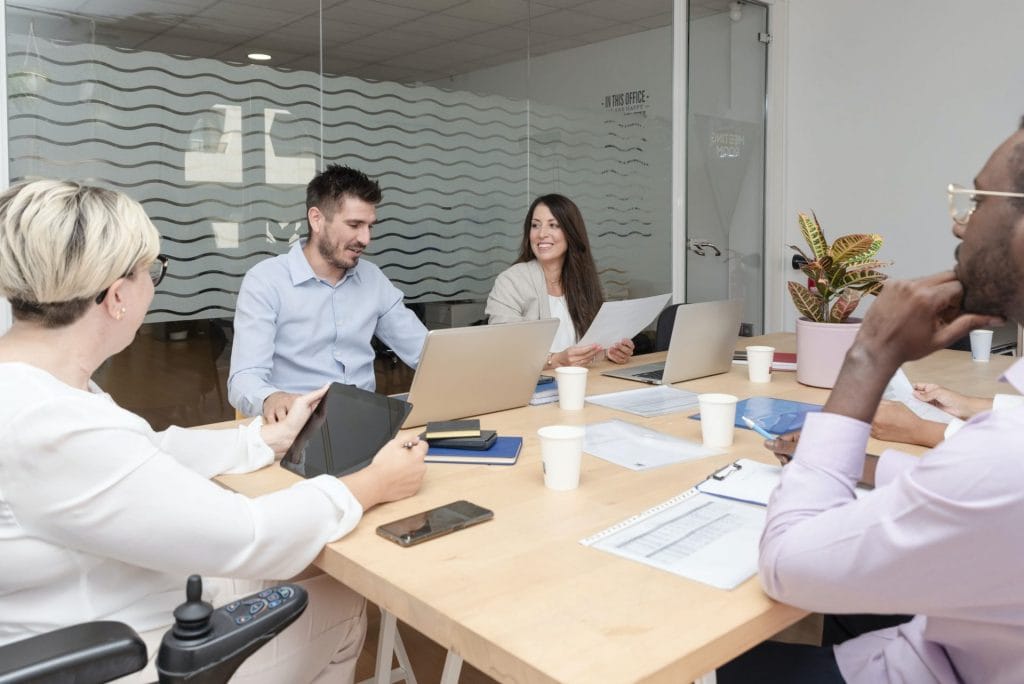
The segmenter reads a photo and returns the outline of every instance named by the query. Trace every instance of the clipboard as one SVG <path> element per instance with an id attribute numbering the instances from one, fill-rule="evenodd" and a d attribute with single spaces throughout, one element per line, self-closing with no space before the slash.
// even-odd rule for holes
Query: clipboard
<path id="1" fill-rule="evenodd" d="M 749 459 L 740 459 L 714 472 L 696 486 L 697 491 L 721 498 L 762 506 L 767 506 L 770 496 L 781 480 L 782 467 L 763 463 Z"/>
<path id="2" fill-rule="evenodd" d="M 337 477 L 357 471 L 368 465 L 381 447 L 396 435 L 413 406 L 408 402 L 340 383 L 332 383 L 326 394 L 301 430 L 281 461 L 281 466 L 306 478 L 327 474 Z"/>

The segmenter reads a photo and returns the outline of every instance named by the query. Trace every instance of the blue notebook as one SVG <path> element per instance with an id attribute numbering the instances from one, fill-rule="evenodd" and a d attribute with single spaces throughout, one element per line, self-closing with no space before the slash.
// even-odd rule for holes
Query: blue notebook
<path id="1" fill-rule="evenodd" d="M 427 463 L 456 463 L 502 465 L 512 465 L 516 463 L 523 441 L 521 436 L 499 436 L 488 450 L 473 450 L 446 448 L 430 446 L 425 459 Z"/>
<path id="2" fill-rule="evenodd" d="M 743 415 L 749 417 L 767 431 L 774 434 L 780 434 L 801 429 L 807 413 L 818 412 L 822 409 L 821 405 L 769 397 L 758 396 L 742 400 L 737 403 L 736 411 L 735 426 L 746 429 L 751 429 L 742 422 Z M 699 413 L 690 417 L 699 420 Z"/>

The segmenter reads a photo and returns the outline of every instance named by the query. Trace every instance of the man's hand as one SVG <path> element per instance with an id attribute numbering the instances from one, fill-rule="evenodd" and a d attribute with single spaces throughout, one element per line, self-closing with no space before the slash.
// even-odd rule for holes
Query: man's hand
<path id="1" fill-rule="evenodd" d="M 778 436 L 774 439 L 764 441 L 764 446 L 773 453 L 782 465 L 786 465 L 791 460 L 796 448 L 800 435 L 800 431 L 793 431 Z"/>
<path id="2" fill-rule="evenodd" d="M 888 378 L 904 362 L 922 358 L 937 350 L 945 348 L 974 329 L 1000 323 L 1002 319 L 976 314 L 964 314 L 960 308 L 964 289 L 952 271 L 948 271 L 915 280 L 887 280 L 882 291 L 867 314 L 854 344 L 867 352 L 883 365 Z"/>
<path id="3" fill-rule="evenodd" d="M 268 395 L 263 404 L 263 419 L 265 423 L 270 424 L 278 422 L 285 419 L 294 401 L 302 395 L 279 391 Z"/>
<path id="4" fill-rule="evenodd" d="M 404 437 L 400 435 L 387 443 L 380 449 L 369 466 L 359 471 L 341 478 L 365 510 L 380 503 L 398 500 L 415 494 L 419 489 L 426 471 L 425 456 L 429 445 L 415 437 Z"/>
<path id="5" fill-rule="evenodd" d="M 614 363 L 619 364 L 624 364 L 631 358 L 634 352 L 635 348 L 634 344 L 631 339 L 624 338 L 606 349 L 605 353 L 607 358 Z"/>
<path id="6" fill-rule="evenodd" d="M 879 406 L 871 425 L 871 435 L 876 439 L 934 447 L 944 439 L 945 425 L 934 421 L 924 420 L 911 411 L 904 403 L 892 401 L 882 401 Z"/>
<path id="7" fill-rule="evenodd" d="M 845 362 L 824 410 L 868 423 L 872 421 L 887 382 L 904 362 L 921 358 L 952 343 L 975 328 L 993 324 L 994 319 L 988 316 L 962 313 L 960 307 L 963 291 L 962 286 L 952 272 L 944 272 L 924 278 L 904 281 L 887 281 L 883 290 L 865 317 L 860 330 L 846 357 Z"/>
<path id="8" fill-rule="evenodd" d="M 294 397 L 285 417 L 275 422 L 266 420 L 261 432 L 264 442 L 279 456 L 284 454 L 291 445 L 311 414 L 328 390 L 329 385 L 325 385 L 319 389 L 304 395 L 294 395 L 282 392 L 274 393 Z"/>
<path id="9" fill-rule="evenodd" d="M 964 395 L 939 385 L 931 383 L 914 383 L 914 396 L 919 399 L 935 406 L 955 417 L 965 420 L 981 412 L 992 408 L 992 400 L 983 398 Z"/>

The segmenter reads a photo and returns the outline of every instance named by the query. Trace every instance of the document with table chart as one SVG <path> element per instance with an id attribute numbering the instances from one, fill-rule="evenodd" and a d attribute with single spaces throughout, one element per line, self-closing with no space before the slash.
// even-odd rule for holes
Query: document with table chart
<path id="1" fill-rule="evenodd" d="M 648 510 L 583 540 L 582 544 L 633 560 L 722 589 L 732 589 L 756 573 L 759 539 L 765 523 L 766 511 L 764 507 L 721 498 L 691 489 Z"/>

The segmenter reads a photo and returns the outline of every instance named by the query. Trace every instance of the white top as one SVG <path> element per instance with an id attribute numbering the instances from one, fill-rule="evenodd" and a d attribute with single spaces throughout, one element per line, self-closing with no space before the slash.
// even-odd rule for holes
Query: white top
<path id="1" fill-rule="evenodd" d="M 273 454 L 260 437 L 260 419 L 238 429 L 153 431 L 143 419 L 119 407 L 93 384 L 90 392 L 72 388 L 40 369 L 21 363 L 0 364 L 0 645 L 74 623 L 99 619 L 124 621 L 141 632 L 171 624 L 173 608 L 182 601 L 188 574 L 258 579 L 289 578 L 308 566 L 325 545 L 349 532 L 361 518 L 362 508 L 343 483 L 331 476 L 321 476 L 254 500 L 231 492 L 208 479 L 219 473 L 252 471 L 273 462 Z"/>
<path id="2" fill-rule="evenodd" d="M 556 296 L 548 295 L 548 303 L 551 316 L 558 319 L 560 323 L 550 348 L 550 352 L 558 352 L 575 345 L 577 340 L 573 323 L 565 302 L 564 296 Z"/>

